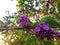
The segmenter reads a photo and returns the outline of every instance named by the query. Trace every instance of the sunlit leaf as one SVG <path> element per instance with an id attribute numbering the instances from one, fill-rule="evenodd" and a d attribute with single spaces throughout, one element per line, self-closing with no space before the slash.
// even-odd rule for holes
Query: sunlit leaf
<path id="1" fill-rule="evenodd" d="M 49 16 L 50 17 L 45 17 L 40 20 L 41 24 L 42 22 L 46 22 L 52 27 L 56 27 L 60 26 L 60 24 L 51 17 Z"/>

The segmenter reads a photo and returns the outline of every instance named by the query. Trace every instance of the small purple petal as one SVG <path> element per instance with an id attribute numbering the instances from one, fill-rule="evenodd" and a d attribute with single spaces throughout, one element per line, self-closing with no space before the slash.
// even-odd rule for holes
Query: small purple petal
<path id="1" fill-rule="evenodd" d="M 43 23 L 39 25 L 45 30 L 49 30 L 49 25 L 47 23 Z"/>
<path id="2" fill-rule="evenodd" d="M 40 31 L 40 27 L 38 26 L 36 26 L 34 30 L 34 32 L 39 32 Z"/>

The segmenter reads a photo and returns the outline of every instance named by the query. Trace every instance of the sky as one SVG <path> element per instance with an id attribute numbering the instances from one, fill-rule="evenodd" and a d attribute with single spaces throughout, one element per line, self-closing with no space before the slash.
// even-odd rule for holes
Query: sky
<path id="1" fill-rule="evenodd" d="M 18 3 L 14 0 L 0 0 L 0 20 L 3 21 L 3 16 L 6 16 L 6 13 L 5 13 L 8 9 L 10 12 L 11 13 L 16 12 L 16 3 Z M 1 38 L 2 40 L 2 35 L 0 33 L 0 42 L 2 42 L 2 41 Z M 4 45 L 5 44 L 0 44 L 0 45 Z"/>
<path id="2" fill-rule="evenodd" d="M 8 9 L 10 12 L 11 13 L 16 12 L 16 3 L 18 3 L 14 0 L 10 1 L 12 0 L 0 0 L 0 20 L 3 20 L 3 16 L 6 16 L 6 13 L 5 13 Z"/>

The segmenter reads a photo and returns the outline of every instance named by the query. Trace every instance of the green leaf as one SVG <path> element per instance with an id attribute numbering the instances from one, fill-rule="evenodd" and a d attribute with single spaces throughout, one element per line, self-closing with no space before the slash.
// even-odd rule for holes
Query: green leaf
<path id="1" fill-rule="evenodd" d="M 50 17 L 45 17 L 40 20 L 41 23 L 44 22 L 48 23 L 51 27 L 56 27 L 60 25 L 60 24 L 51 17 L 49 16 Z"/>
<path id="2" fill-rule="evenodd" d="M 58 8 L 57 8 L 60 14 L 60 0 L 57 5 Z"/>
<path id="3" fill-rule="evenodd" d="M 38 23 L 40 22 L 34 22 L 36 23 L 30 22 L 30 26 L 34 27 L 40 24 Z"/>
<path id="4" fill-rule="evenodd" d="M 44 41 L 44 45 L 53 45 L 55 44 L 51 41 L 52 42 L 46 41 Z"/>
<path id="5" fill-rule="evenodd" d="M 3 22 L 1 20 L 0 23 L 0 29 L 2 26 Z"/>
<path id="6" fill-rule="evenodd" d="M 25 45 L 35 45 L 35 40 L 37 40 L 33 37 L 35 36 L 30 35 L 28 36 L 27 36 L 23 39 L 25 39 Z"/>
<path id="7" fill-rule="evenodd" d="M 55 42 L 51 41 L 40 40 L 40 45 L 54 45 L 54 43 Z"/>

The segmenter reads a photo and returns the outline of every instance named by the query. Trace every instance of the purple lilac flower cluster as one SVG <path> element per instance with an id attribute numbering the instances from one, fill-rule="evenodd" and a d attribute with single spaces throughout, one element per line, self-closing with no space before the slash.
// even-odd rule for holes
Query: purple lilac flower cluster
<path id="1" fill-rule="evenodd" d="M 45 6 L 46 6 L 46 11 L 48 11 L 49 7 L 49 3 L 47 2 Z"/>
<path id="2" fill-rule="evenodd" d="M 47 38 L 47 40 L 53 40 L 54 38 L 55 33 L 53 29 L 46 23 L 45 22 L 35 27 L 34 31 L 36 35 L 39 39 L 42 39 Z"/>
<path id="3" fill-rule="evenodd" d="M 30 24 L 30 20 L 29 20 L 28 16 L 24 15 L 21 15 L 18 20 L 19 24 L 20 27 L 24 28 L 24 27 L 29 25 Z"/>
<path id="4" fill-rule="evenodd" d="M 18 20 L 19 24 L 19 27 L 25 28 L 26 26 L 26 32 L 29 36 L 30 32 L 30 27 L 29 23 L 30 25 L 30 21 L 28 17 L 29 16 L 23 15 L 21 15 Z"/>
<path id="5" fill-rule="evenodd" d="M 26 10 L 22 9 L 18 12 L 26 12 Z"/>
<path id="6" fill-rule="evenodd" d="M 48 0 L 48 1 L 51 5 L 53 2 L 53 0 Z"/>
<path id="7" fill-rule="evenodd" d="M 8 28 L 8 25 L 7 24 L 3 24 L 2 27 L 3 28 Z"/>
<path id="8" fill-rule="evenodd" d="M 48 11 L 49 7 L 50 6 L 48 5 L 53 3 L 53 0 L 48 0 L 45 6 L 46 6 L 46 11 Z"/>
<path id="9" fill-rule="evenodd" d="M 59 38 L 60 38 L 60 32 L 56 32 L 55 36 Z"/>

